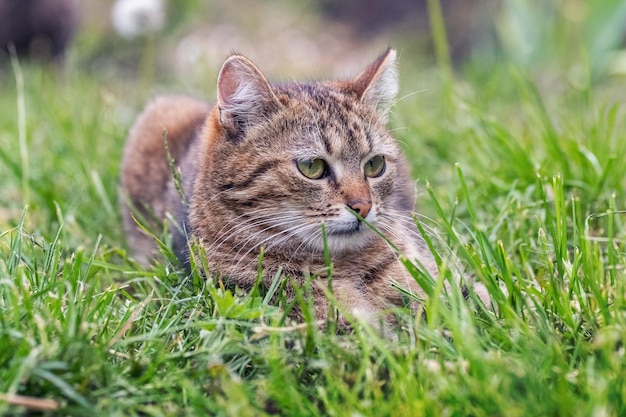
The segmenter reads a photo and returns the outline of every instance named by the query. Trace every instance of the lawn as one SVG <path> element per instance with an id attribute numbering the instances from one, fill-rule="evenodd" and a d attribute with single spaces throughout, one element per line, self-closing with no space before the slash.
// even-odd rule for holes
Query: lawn
<path id="1" fill-rule="evenodd" d="M 401 91 L 390 124 L 410 159 L 419 190 L 416 228 L 422 228 L 440 259 L 440 275 L 431 281 L 413 271 L 432 293 L 417 317 L 400 310 L 396 341 L 380 337 L 370 328 L 356 322 L 350 335 L 319 329 L 310 319 L 301 324 L 288 321 L 283 306 L 269 304 L 270 295 L 260 289 L 248 294 L 224 287 L 221 281 L 187 273 L 168 251 L 166 236 L 162 260 L 150 269 L 140 267 L 127 252 L 117 206 L 120 157 L 131 122 L 149 98 L 163 91 L 193 92 L 200 97 L 212 97 L 216 72 L 192 80 L 147 72 L 100 65 L 104 48 L 86 34 L 79 39 L 63 70 L 22 61 L 3 66 L 0 77 L 0 415 L 130 416 L 134 415 L 309 416 L 626 416 L 626 227 L 626 140 L 625 75 L 609 63 L 607 48 L 619 45 L 624 8 L 617 1 L 588 7 L 580 19 L 568 19 L 567 0 L 554 7 L 552 19 L 534 21 L 532 36 L 542 36 L 532 54 L 516 54 L 519 39 L 502 37 L 501 54 L 480 53 L 451 70 L 439 43 L 439 60 L 427 60 L 410 48 L 411 40 L 400 43 Z M 460 273 L 486 285 L 493 304 L 488 309 L 467 301 L 455 289 L 444 295 L 443 284 Z M 506 15 L 516 19 L 523 39 L 534 9 L 522 0 Z M 154 44 L 130 45 L 148 61 Z M 304 287 L 300 301 L 306 311 L 308 301 Z M 375 49 L 362 63 L 381 52 Z"/>

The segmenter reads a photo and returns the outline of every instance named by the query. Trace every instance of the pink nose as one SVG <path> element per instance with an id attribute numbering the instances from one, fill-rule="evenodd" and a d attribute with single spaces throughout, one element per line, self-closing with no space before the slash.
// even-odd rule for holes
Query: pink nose
<path id="1" fill-rule="evenodd" d="M 347 204 L 349 208 L 356 212 L 358 214 L 363 218 L 365 218 L 368 214 L 372 206 L 372 205 L 371 201 L 367 200 L 358 200 L 356 201 L 350 202 Z"/>

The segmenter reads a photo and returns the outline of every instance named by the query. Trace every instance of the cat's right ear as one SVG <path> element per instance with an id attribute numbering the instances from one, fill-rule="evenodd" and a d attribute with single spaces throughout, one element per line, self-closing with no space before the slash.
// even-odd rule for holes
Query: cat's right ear
<path id="1" fill-rule="evenodd" d="M 385 120 L 390 107 L 394 100 L 399 90 L 398 77 L 396 65 L 396 50 L 389 48 L 381 55 L 364 71 L 353 81 L 353 88 L 360 100 L 364 103 L 376 108 Z"/>
<path id="2" fill-rule="evenodd" d="M 234 134 L 243 134 L 249 127 L 267 119 L 267 114 L 276 110 L 281 105 L 267 80 L 257 67 L 248 59 L 240 55 L 232 55 L 224 63 L 219 73 L 217 85 L 217 104 L 219 109 L 220 123 L 229 131 Z"/>

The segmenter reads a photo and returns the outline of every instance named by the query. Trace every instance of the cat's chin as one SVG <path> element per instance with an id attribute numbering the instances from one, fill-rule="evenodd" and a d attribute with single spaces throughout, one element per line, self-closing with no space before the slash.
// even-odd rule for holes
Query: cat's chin
<path id="1" fill-rule="evenodd" d="M 329 231 L 327 235 L 326 243 L 331 256 L 339 256 L 351 253 L 359 252 L 371 243 L 372 238 L 376 236 L 369 228 L 363 227 L 359 227 L 351 230 L 343 230 Z M 324 242 L 320 242 L 320 250 L 324 251 Z"/>

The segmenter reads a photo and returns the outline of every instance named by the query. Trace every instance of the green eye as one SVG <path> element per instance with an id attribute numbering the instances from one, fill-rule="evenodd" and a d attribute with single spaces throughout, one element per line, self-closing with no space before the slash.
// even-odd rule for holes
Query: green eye
<path id="1" fill-rule="evenodd" d="M 317 158 L 310 160 L 306 160 L 297 162 L 297 166 L 300 172 L 306 177 L 310 179 L 319 179 L 325 176 L 327 172 L 327 165 L 325 161 L 321 159 Z"/>
<path id="2" fill-rule="evenodd" d="M 384 156 L 380 155 L 376 155 L 365 163 L 364 169 L 364 173 L 366 177 L 374 178 L 378 177 L 384 173 L 385 169 L 385 161 Z"/>

